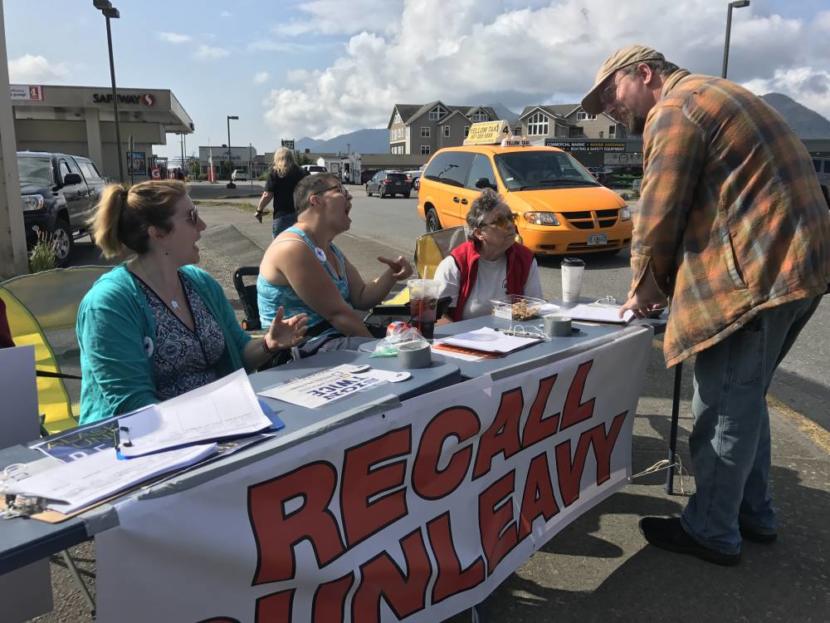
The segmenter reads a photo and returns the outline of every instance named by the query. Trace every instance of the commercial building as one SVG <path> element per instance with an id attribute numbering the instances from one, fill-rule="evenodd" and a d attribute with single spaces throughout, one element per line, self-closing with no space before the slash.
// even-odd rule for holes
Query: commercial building
<path id="1" fill-rule="evenodd" d="M 118 158 L 119 151 L 123 160 L 125 174 L 141 180 L 151 174 L 153 145 L 166 145 L 166 133 L 188 134 L 194 131 L 193 121 L 171 91 L 166 89 L 117 89 L 117 98 L 122 146 L 120 150 L 116 147 L 115 121 L 111 88 L 43 85 L 9 85 L 18 150 L 50 151 L 89 156 L 105 176 L 116 179 L 119 173 Z"/>
<path id="2" fill-rule="evenodd" d="M 217 177 L 221 176 L 220 171 L 228 169 L 229 158 L 231 163 L 229 170 L 239 169 L 247 175 L 256 177 L 267 168 L 264 157 L 257 154 L 257 150 L 252 145 L 244 146 L 231 146 L 230 153 L 227 145 L 213 145 L 209 146 L 199 146 L 199 163 L 201 174 L 207 176 L 211 160 Z"/>

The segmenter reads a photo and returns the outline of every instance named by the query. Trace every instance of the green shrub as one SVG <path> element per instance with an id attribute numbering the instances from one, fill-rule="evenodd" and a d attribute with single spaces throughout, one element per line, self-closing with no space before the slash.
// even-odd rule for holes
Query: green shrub
<path id="1" fill-rule="evenodd" d="M 29 260 L 29 268 L 31 273 L 39 272 L 55 268 L 57 264 L 57 259 L 54 239 L 47 231 L 38 231 L 38 239 L 32 250 Z"/>

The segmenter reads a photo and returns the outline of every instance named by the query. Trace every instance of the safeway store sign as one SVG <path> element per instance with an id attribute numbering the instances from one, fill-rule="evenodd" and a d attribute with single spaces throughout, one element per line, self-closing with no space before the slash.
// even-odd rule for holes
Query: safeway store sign
<path id="1" fill-rule="evenodd" d="M 142 94 L 127 94 L 117 93 L 118 104 L 122 104 L 143 105 L 149 107 L 154 107 L 156 100 L 154 95 L 148 93 Z M 93 103 L 98 103 L 111 104 L 113 99 L 111 93 L 95 93 L 92 97 Z"/>

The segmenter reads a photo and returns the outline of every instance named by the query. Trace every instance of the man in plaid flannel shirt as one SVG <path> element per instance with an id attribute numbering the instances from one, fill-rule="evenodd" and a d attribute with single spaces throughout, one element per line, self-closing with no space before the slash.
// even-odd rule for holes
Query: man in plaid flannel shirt
<path id="1" fill-rule="evenodd" d="M 586 113 L 606 113 L 626 124 L 633 134 L 643 133 L 644 175 L 631 249 L 632 284 L 625 308 L 641 317 L 672 299 L 664 346 L 667 366 L 673 366 L 694 354 L 693 428 L 689 442 L 697 488 L 680 518 L 643 518 L 639 524 L 646 539 L 655 546 L 725 565 L 739 563 L 742 539 L 766 543 L 776 540 L 777 528 L 769 490 L 770 434 L 766 395 L 773 373 L 816 308 L 830 280 L 830 217 L 806 148 L 780 116 L 758 97 L 726 79 L 691 74 L 666 61 L 662 53 L 636 44 L 617 51 L 599 68 L 593 88 L 581 102 Z"/>

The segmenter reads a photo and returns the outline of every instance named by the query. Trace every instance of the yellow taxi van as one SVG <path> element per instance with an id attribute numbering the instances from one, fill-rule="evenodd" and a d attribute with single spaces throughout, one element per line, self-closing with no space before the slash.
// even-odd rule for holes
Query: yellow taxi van
<path id="1" fill-rule="evenodd" d="M 477 123 L 470 128 L 470 136 L 478 136 L 472 141 L 480 143 L 440 149 L 430 159 L 421 178 L 417 212 L 425 220 L 427 232 L 464 224 L 470 205 L 483 189 L 489 187 L 500 193 L 515 216 L 517 229 L 525 245 L 538 255 L 555 255 L 605 252 L 614 253 L 630 245 L 632 230 L 630 210 L 620 196 L 602 185 L 576 160 L 566 152 L 553 147 L 532 146 L 524 139 L 502 138 L 502 132 L 489 133 L 475 132 Z"/>

